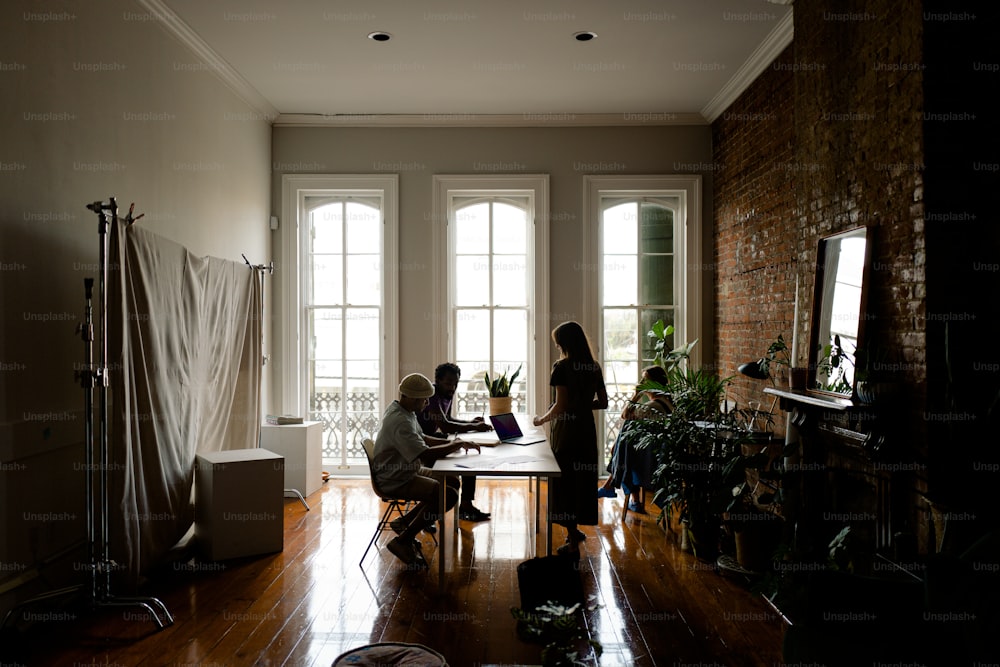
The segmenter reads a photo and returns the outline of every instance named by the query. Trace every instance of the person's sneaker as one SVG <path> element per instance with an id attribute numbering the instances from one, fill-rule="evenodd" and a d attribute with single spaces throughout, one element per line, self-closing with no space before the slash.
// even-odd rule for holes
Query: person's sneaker
<path id="1" fill-rule="evenodd" d="M 388 550 L 407 565 L 411 565 L 417 562 L 418 556 L 414 547 L 413 541 L 409 540 L 405 540 L 397 536 L 390 541 L 387 545 Z"/>
<path id="2" fill-rule="evenodd" d="M 616 490 L 613 488 L 606 488 L 602 487 L 598 489 L 597 494 L 598 498 L 612 498 L 616 497 Z"/>
<path id="3" fill-rule="evenodd" d="M 491 516 L 489 513 L 484 512 L 472 506 L 468 508 L 460 508 L 459 513 L 459 518 L 464 521 L 478 522 L 482 521 L 489 520 Z"/>
<path id="4" fill-rule="evenodd" d="M 390 528 L 398 535 L 403 533 L 408 527 L 408 525 L 401 516 L 389 522 Z"/>
<path id="5" fill-rule="evenodd" d="M 574 530 L 568 535 L 567 540 L 576 543 L 584 541 L 586 538 L 586 534 L 579 530 Z"/>

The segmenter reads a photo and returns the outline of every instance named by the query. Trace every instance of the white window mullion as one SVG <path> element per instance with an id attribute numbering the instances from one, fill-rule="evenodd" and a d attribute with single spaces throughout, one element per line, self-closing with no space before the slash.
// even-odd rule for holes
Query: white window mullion
<path id="1" fill-rule="evenodd" d="M 347 279 L 347 270 L 349 255 L 347 243 L 348 239 L 347 201 L 340 201 L 338 205 L 341 212 L 341 252 L 342 256 L 341 267 L 341 293 L 340 297 L 341 335 L 340 378 L 340 391 L 342 399 L 340 406 L 340 424 L 347 424 L 347 366 L 348 352 L 347 348 L 348 326 Z M 347 447 L 340 447 L 339 462 L 341 468 L 347 466 Z"/>

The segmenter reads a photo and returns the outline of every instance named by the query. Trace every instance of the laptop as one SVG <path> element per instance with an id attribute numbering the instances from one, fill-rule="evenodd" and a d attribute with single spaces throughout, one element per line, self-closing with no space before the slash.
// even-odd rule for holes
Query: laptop
<path id="1" fill-rule="evenodd" d="M 489 417 L 500 441 L 505 444 L 512 444 L 525 445 L 537 443 L 545 441 L 545 436 L 525 436 L 521 430 L 513 413 L 503 413 L 505 414 L 493 415 Z"/>

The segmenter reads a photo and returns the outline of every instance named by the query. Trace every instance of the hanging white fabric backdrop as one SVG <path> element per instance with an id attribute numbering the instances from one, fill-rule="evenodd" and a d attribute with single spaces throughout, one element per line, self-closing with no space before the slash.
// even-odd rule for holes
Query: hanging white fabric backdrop
<path id="1" fill-rule="evenodd" d="M 110 379 L 111 474 L 109 518 L 113 547 L 112 556 L 134 581 L 185 535 L 193 521 L 192 491 L 196 453 L 258 446 L 261 363 L 260 280 L 257 271 L 246 264 L 210 257 L 196 257 L 180 245 L 139 227 L 112 224 L 109 254 L 108 319 Z"/>

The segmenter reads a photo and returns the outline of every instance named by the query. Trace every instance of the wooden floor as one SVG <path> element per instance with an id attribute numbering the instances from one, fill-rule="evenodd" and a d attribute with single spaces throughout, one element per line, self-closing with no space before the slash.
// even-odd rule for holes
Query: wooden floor
<path id="1" fill-rule="evenodd" d="M 75 615 L 34 609 L 35 623 L 3 638 L 0 654 L 6 665 L 157 665 L 213 667 L 251 665 L 329 666 L 341 652 L 376 641 L 418 642 L 441 652 L 452 666 L 540 664 L 540 646 L 519 641 L 509 608 L 520 605 L 515 566 L 532 555 L 533 498 L 525 481 L 480 479 L 476 504 L 494 514 L 491 522 L 460 524 L 459 538 L 447 543 L 445 590 L 439 593 L 435 545 L 427 535 L 421 537 L 431 570 L 409 571 L 385 549 L 371 549 L 362 568 L 358 564 L 381 509 L 366 479 L 332 479 L 310 498 L 311 512 L 295 499 L 285 499 L 285 545 L 282 553 L 221 563 L 176 562 L 153 575 L 142 593 L 163 599 L 176 622 L 160 632 L 140 607 L 104 608 Z M 621 498 L 601 500 L 600 525 L 585 528 L 581 565 L 586 590 L 597 606 L 585 614 L 589 633 L 605 647 L 598 665 L 676 666 L 685 664 L 770 667 L 780 663 L 781 622 L 745 585 L 718 574 L 713 567 L 679 550 L 654 523 L 655 514 L 633 515 L 621 522 Z M 556 526 L 555 544 L 562 543 L 564 532 Z"/>

